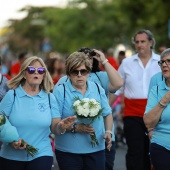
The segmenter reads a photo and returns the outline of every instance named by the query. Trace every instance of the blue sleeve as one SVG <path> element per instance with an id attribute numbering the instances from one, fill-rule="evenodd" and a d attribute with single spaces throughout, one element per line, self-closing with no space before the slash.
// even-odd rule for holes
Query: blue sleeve
<path id="1" fill-rule="evenodd" d="M 100 80 L 101 84 L 104 89 L 106 94 L 108 94 L 109 90 L 109 84 L 110 82 L 108 77 L 107 72 L 99 71 L 101 72 L 96 72 L 96 73 L 98 76 Z"/>
<path id="2" fill-rule="evenodd" d="M 158 99 L 157 90 L 157 86 L 153 86 L 150 91 L 149 96 L 147 102 L 146 109 L 144 114 L 146 114 L 158 104 Z"/>
<path id="3" fill-rule="evenodd" d="M 59 107 L 59 111 L 62 118 L 62 113 L 63 113 L 62 109 L 63 111 L 64 97 L 64 86 L 63 85 L 60 85 L 56 86 L 56 87 L 53 92 L 54 95 L 56 99 L 57 103 Z"/>
<path id="4" fill-rule="evenodd" d="M 153 76 L 152 77 L 150 81 L 148 92 L 148 97 L 150 92 L 150 91 L 152 87 L 156 85 L 163 80 L 162 73 L 163 72 L 160 72 L 155 75 Z"/>
<path id="5" fill-rule="evenodd" d="M 59 107 L 55 97 L 54 94 L 50 93 L 50 100 L 51 110 L 52 118 L 57 118 L 61 117 L 59 110 Z"/>
<path id="6" fill-rule="evenodd" d="M 108 99 L 103 88 L 99 85 L 97 86 L 99 86 L 100 96 L 100 100 L 101 106 L 103 109 L 103 116 L 107 116 L 107 115 L 112 113 L 112 111 L 108 101 Z"/>

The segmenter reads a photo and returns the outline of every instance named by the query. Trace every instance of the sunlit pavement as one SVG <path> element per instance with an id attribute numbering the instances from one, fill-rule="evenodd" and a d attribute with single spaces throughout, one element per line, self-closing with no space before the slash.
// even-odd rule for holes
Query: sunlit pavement
<path id="1" fill-rule="evenodd" d="M 116 149 L 116 152 L 114 164 L 114 170 L 126 170 L 125 161 L 125 157 L 127 149 L 127 146 L 121 143 L 120 143 Z"/>

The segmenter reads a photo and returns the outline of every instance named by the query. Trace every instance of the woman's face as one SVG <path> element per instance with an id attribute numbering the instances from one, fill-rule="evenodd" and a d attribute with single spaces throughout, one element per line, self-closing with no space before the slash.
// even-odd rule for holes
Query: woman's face
<path id="1" fill-rule="evenodd" d="M 59 70 L 60 66 L 60 64 L 59 60 L 56 59 L 54 63 L 54 70 Z"/>
<path id="2" fill-rule="evenodd" d="M 86 85 L 86 82 L 89 75 L 89 71 L 86 69 L 85 65 L 81 65 L 81 66 L 73 70 L 68 77 L 70 78 L 73 86 L 79 88 L 81 88 Z"/>
<path id="3" fill-rule="evenodd" d="M 162 73 L 165 78 L 170 80 L 170 55 L 168 55 L 164 57 L 160 60 L 163 61 L 161 67 Z"/>
<path id="4" fill-rule="evenodd" d="M 25 76 L 24 76 L 26 80 L 26 83 L 30 85 L 31 86 L 39 86 L 42 82 L 44 78 L 45 71 L 45 67 L 44 69 L 41 64 L 40 64 L 37 60 L 34 64 L 30 65 L 26 71 L 25 72 Z"/>

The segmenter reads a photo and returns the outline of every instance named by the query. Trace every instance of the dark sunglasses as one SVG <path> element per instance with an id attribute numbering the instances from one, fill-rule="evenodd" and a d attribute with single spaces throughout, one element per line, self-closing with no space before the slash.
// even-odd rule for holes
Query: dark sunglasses
<path id="1" fill-rule="evenodd" d="M 166 65 L 170 65 L 170 59 L 165 59 L 167 60 L 162 60 L 158 61 L 158 65 L 161 66 L 164 64 L 162 63 L 166 63 Z"/>
<path id="2" fill-rule="evenodd" d="M 85 69 L 80 69 L 82 70 L 73 70 L 71 71 L 71 75 L 76 76 L 80 75 L 79 74 L 79 73 L 83 76 L 87 75 L 89 72 L 89 71 Z"/>
<path id="3" fill-rule="evenodd" d="M 31 66 L 28 66 L 27 70 L 29 74 L 32 74 L 36 72 L 36 69 L 39 74 L 44 74 L 45 72 L 45 68 L 43 67 L 35 68 Z"/>

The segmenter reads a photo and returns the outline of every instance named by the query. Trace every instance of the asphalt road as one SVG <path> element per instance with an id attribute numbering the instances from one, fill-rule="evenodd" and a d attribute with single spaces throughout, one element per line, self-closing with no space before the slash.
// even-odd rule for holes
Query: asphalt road
<path id="1" fill-rule="evenodd" d="M 121 144 L 117 149 L 116 147 L 116 152 L 114 164 L 114 168 L 112 169 L 117 170 L 126 170 L 125 162 L 125 158 L 127 147 L 126 145 Z"/>
<path id="2" fill-rule="evenodd" d="M 127 148 L 126 145 L 121 144 L 117 147 L 119 148 L 116 148 L 116 152 L 114 166 L 114 170 L 126 170 L 125 163 L 125 156 Z M 51 169 L 54 170 L 59 170 L 59 168 L 56 160 L 54 156 L 54 162 L 55 164 L 53 168 Z"/>

